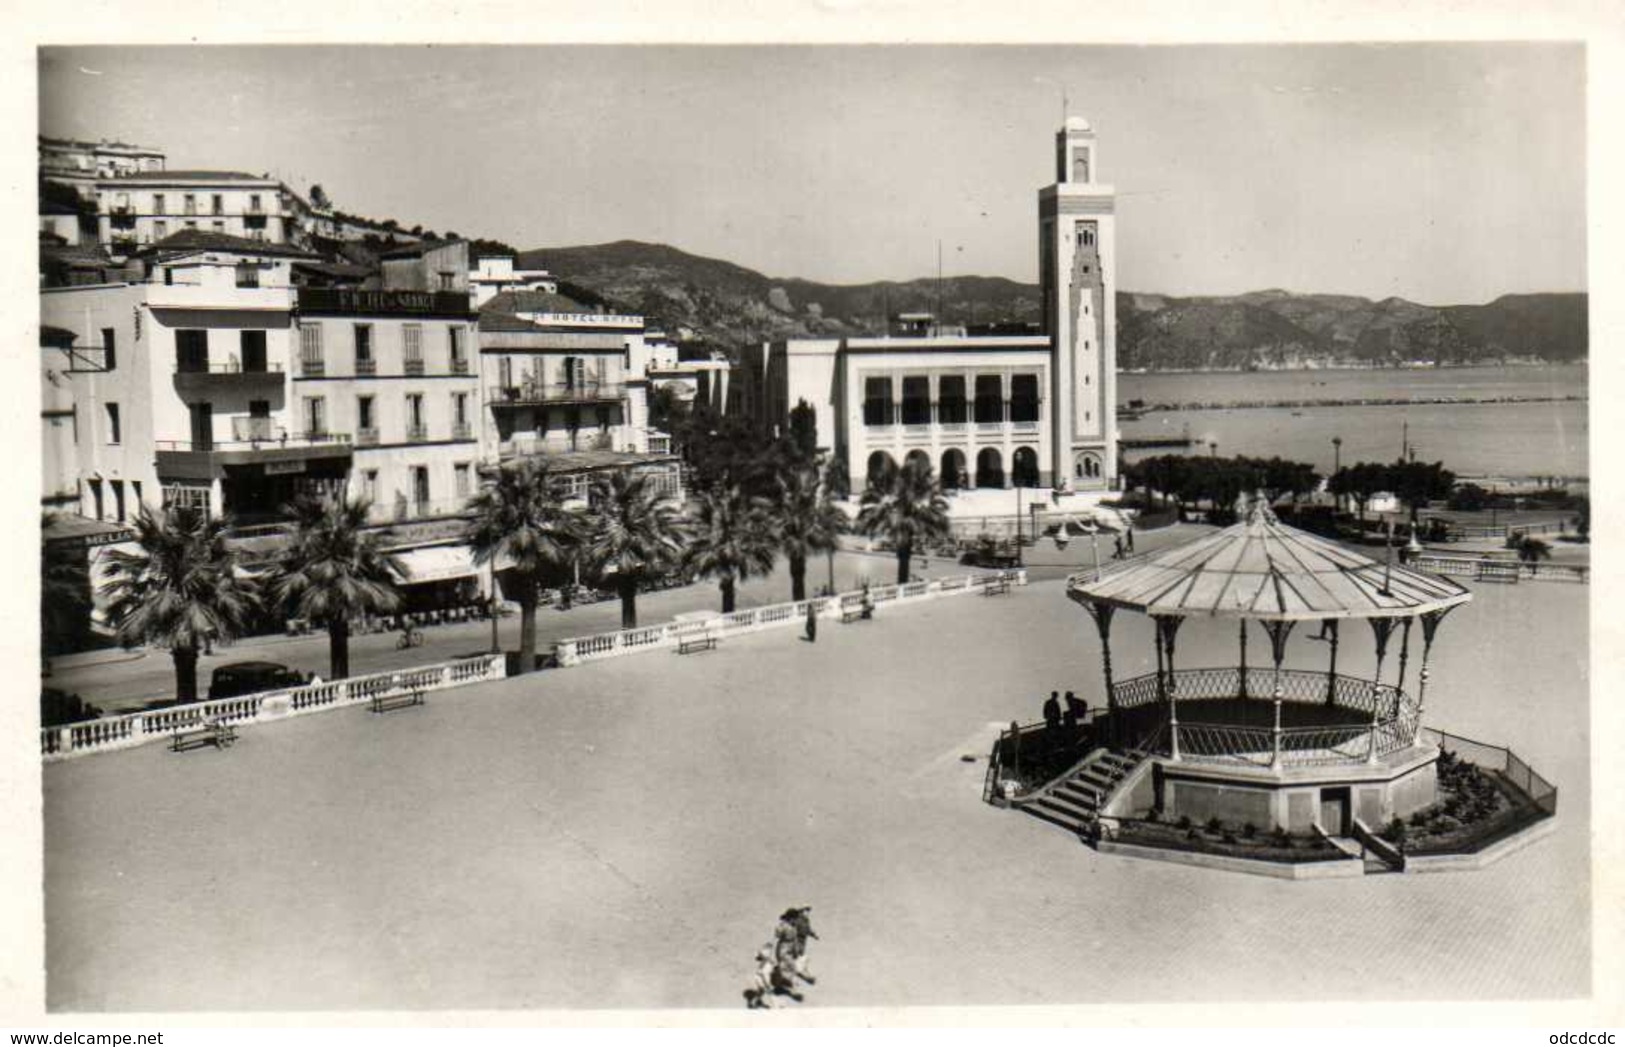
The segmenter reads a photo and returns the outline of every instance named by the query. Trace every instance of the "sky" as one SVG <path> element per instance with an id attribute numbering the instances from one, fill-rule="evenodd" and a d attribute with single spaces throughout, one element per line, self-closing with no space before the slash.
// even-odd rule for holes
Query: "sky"
<path id="1" fill-rule="evenodd" d="M 1097 132 L 1099 177 L 1118 189 L 1120 289 L 1178 295 L 1230 294 L 1267 288 L 1409 299 L 1429 304 L 1484 302 L 1506 293 L 1586 290 L 1585 47 L 1579 43 L 1193 46 L 673 46 L 49 47 L 38 52 L 41 133 L 132 141 L 165 149 L 170 167 L 273 171 L 302 192 L 319 182 L 341 210 L 534 248 L 640 239 L 734 262 L 776 277 L 848 283 L 933 276 L 940 240 L 944 273 L 1036 280 L 1036 191 L 1053 178 L 1053 137 L 1064 111 L 1088 117 Z"/>

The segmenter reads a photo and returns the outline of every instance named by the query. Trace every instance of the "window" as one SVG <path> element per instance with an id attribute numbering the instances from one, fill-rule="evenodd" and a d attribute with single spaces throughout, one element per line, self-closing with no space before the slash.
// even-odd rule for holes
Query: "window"
<path id="1" fill-rule="evenodd" d="M 218 220 L 211 222 L 213 231 L 223 233 L 225 229 L 225 222 Z"/>
<path id="2" fill-rule="evenodd" d="M 101 521 L 104 517 L 103 493 L 101 481 L 97 479 L 91 479 L 89 483 L 94 502 L 94 518 Z"/>
<path id="3" fill-rule="evenodd" d="M 154 224 L 154 233 L 155 239 L 164 239 L 168 234 L 168 225 L 166 221 L 162 220 L 157 220 Z"/>
<path id="4" fill-rule="evenodd" d="M 467 363 L 464 352 L 463 331 L 461 327 L 455 325 L 448 328 L 449 359 L 453 373 L 466 373 Z"/>
<path id="5" fill-rule="evenodd" d="M 370 503 L 377 501 L 378 485 L 378 470 L 372 469 L 363 471 L 361 496 Z"/>
<path id="6" fill-rule="evenodd" d="M 975 421 L 979 423 L 995 423 L 1004 421 L 1004 412 L 1002 383 L 1000 375 L 984 375 L 976 375 L 975 384 Z"/>
<path id="7" fill-rule="evenodd" d="M 1086 183 L 1090 181 L 1090 163 L 1089 150 L 1085 148 L 1079 148 L 1074 152 L 1073 163 L 1073 182 Z"/>
<path id="8" fill-rule="evenodd" d="M 155 214 L 160 215 L 166 214 L 165 199 L 165 194 L 161 193 L 155 193 L 153 199 L 154 203 L 153 208 Z"/>
<path id="9" fill-rule="evenodd" d="M 165 510 L 174 507 L 187 507 L 199 509 L 206 515 L 210 513 L 211 495 L 210 488 L 176 484 L 163 487 L 162 506 Z"/>
<path id="10" fill-rule="evenodd" d="M 307 438 L 316 438 L 326 435 L 325 402 L 325 397 L 303 397 L 304 410 L 305 432 Z"/>
<path id="11" fill-rule="evenodd" d="M 119 404 L 109 401 L 105 406 L 107 425 L 107 443 L 116 445 L 121 443 L 121 425 Z"/>
<path id="12" fill-rule="evenodd" d="M 403 326 L 403 356 L 405 374 L 424 374 L 422 350 L 422 328 L 420 324 L 408 324 Z"/>
<path id="13" fill-rule="evenodd" d="M 184 214 L 189 216 L 197 214 L 196 202 L 196 198 L 194 194 L 185 194 L 183 198 L 183 206 Z M 193 227 L 196 223 L 187 223 L 189 227 Z"/>
<path id="14" fill-rule="evenodd" d="M 196 221 L 188 220 L 184 224 L 186 229 L 194 230 L 198 227 Z"/>
<path id="15" fill-rule="evenodd" d="M 125 492 L 122 480 L 110 480 L 109 483 L 114 496 L 116 521 L 123 523 L 126 519 Z"/>
<path id="16" fill-rule="evenodd" d="M 300 325 L 300 362 L 302 375 L 319 376 L 324 373 L 324 367 L 322 337 L 322 328 L 317 324 Z"/>
<path id="17" fill-rule="evenodd" d="M 1011 383 L 1010 420 L 1014 422 L 1025 422 L 1034 423 L 1039 420 L 1039 398 L 1038 377 L 1033 374 L 1020 374 L 1012 376 Z"/>
<path id="18" fill-rule="evenodd" d="M 357 324 L 353 326 L 354 337 L 355 369 L 357 374 L 376 374 L 376 363 L 373 355 L 372 326 L 367 324 Z"/>
<path id="19" fill-rule="evenodd" d="M 442 271 L 438 273 L 439 279 L 439 289 L 443 291 L 451 291 L 455 290 L 455 274 L 452 272 Z"/>
<path id="20" fill-rule="evenodd" d="M 236 287 L 241 288 L 256 288 L 260 286 L 259 278 L 260 274 L 258 266 L 249 262 L 241 262 L 235 268 Z"/>
<path id="21" fill-rule="evenodd" d="M 116 366 L 116 331 L 112 328 L 101 328 L 102 345 L 104 350 L 104 366 L 107 371 L 113 371 Z"/>
<path id="22" fill-rule="evenodd" d="M 253 213 L 258 213 L 262 210 L 261 198 L 261 194 L 250 194 L 249 203 L 249 211 Z"/>
<path id="23" fill-rule="evenodd" d="M 138 513 L 142 505 L 142 481 L 130 481 L 131 492 L 132 494 L 133 510 Z"/>
<path id="24" fill-rule="evenodd" d="M 962 424 L 966 422 L 966 390 L 964 377 L 956 374 L 940 377 L 938 392 L 938 409 L 937 420 L 939 424 Z"/>
<path id="25" fill-rule="evenodd" d="M 902 380 L 902 422 L 906 425 L 921 425 L 930 423 L 929 380 L 925 375 L 905 376 Z"/>
<path id="26" fill-rule="evenodd" d="M 266 373 L 268 369 L 267 352 L 267 332 L 263 330 L 242 330 L 240 334 L 241 368 L 243 372 L 257 374 Z"/>
<path id="27" fill-rule="evenodd" d="M 863 410 L 864 425 L 892 425 L 891 379 L 887 377 L 873 377 L 865 379 L 865 396 Z"/>
<path id="28" fill-rule="evenodd" d="M 221 194 L 212 194 L 211 199 L 211 214 L 220 215 L 224 214 L 223 197 Z"/>
<path id="29" fill-rule="evenodd" d="M 456 463 L 454 467 L 455 487 L 455 494 L 459 497 L 467 497 L 471 492 L 471 469 L 469 463 Z"/>
<path id="30" fill-rule="evenodd" d="M 424 425 L 423 395 L 419 393 L 407 394 L 408 423 L 411 428 L 416 429 L 420 428 Z"/>
<path id="31" fill-rule="evenodd" d="M 209 368 L 207 330 L 183 329 L 175 332 L 177 359 L 177 373 L 200 373 L 207 372 Z"/>

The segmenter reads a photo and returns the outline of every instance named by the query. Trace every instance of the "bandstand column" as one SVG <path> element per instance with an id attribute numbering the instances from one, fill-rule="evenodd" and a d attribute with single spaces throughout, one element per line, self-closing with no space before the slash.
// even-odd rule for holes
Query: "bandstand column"
<path id="1" fill-rule="evenodd" d="M 1396 688 L 1399 693 L 1404 692 L 1408 660 L 1409 641 L 1413 623 L 1413 618 L 1406 618 L 1402 625 L 1402 640 L 1399 658 L 1399 670 Z M 1397 696 L 1396 698 L 1396 714 L 1397 712 Z"/>
<path id="2" fill-rule="evenodd" d="M 1377 738 L 1380 716 L 1380 700 L 1379 695 L 1383 665 L 1389 640 L 1395 627 L 1395 621 L 1392 617 L 1370 618 L 1370 623 L 1374 634 L 1376 649 L 1376 668 L 1371 691 L 1372 711 L 1368 744 L 1368 763 L 1377 762 Z"/>
<path id="3" fill-rule="evenodd" d="M 1282 719 L 1282 706 L 1284 694 L 1281 671 L 1287 641 L 1295 622 L 1283 620 L 1271 620 L 1263 623 L 1270 638 L 1273 667 L 1273 716 L 1271 762 L 1272 769 L 1279 768 L 1281 755 Z"/>
<path id="4" fill-rule="evenodd" d="M 1429 657 L 1438 626 L 1451 608 L 1427 612 L 1421 615 L 1423 635 L 1423 648 L 1419 678 L 1418 695 L 1416 715 L 1416 728 L 1412 739 L 1413 743 L 1422 730 L 1426 688 L 1429 677 Z"/>
<path id="5" fill-rule="evenodd" d="M 1325 623 L 1330 633 L 1329 641 L 1330 645 L 1330 653 L 1326 701 L 1327 705 L 1335 705 L 1336 682 L 1337 678 L 1336 670 L 1339 641 L 1339 619 L 1326 619 Z"/>
<path id="6" fill-rule="evenodd" d="M 1089 601 L 1086 606 L 1096 624 L 1102 647 L 1102 662 L 1109 724 L 1113 745 L 1117 745 L 1121 740 L 1121 735 L 1111 662 L 1110 637 L 1111 620 L 1115 609 L 1114 605 L 1097 601 Z"/>
<path id="7" fill-rule="evenodd" d="M 1175 671 L 1175 638 L 1179 627 L 1183 622 L 1183 617 L 1168 615 L 1153 616 L 1159 639 L 1159 652 L 1166 651 L 1166 676 L 1165 693 L 1168 701 L 1170 740 L 1170 757 L 1175 760 L 1179 759 L 1179 740 L 1177 710 L 1177 679 Z"/>

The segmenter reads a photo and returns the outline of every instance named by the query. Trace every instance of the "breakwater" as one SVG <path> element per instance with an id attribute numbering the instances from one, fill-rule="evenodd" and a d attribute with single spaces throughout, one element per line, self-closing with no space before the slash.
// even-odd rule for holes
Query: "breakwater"
<path id="1" fill-rule="evenodd" d="M 1503 395 L 1497 396 L 1369 397 L 1338 397 L 1214 401 L 1186 401 L 1139 404 L 1119 407 L 1120 412 L 1131 414 L 1180 411 L 1270 409 L 1295 409 L 1369 406 L 1443 406 L 1497 404 L 1527 404 L 1573 402 L 1585 402 L 1589 397 L 1582 395 Z"/>

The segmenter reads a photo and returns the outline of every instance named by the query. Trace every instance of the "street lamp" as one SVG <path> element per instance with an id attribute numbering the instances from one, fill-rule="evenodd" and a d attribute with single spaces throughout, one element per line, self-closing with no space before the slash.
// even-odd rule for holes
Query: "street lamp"
<path id="1" fill-rule="evenodd" d="M 1023 536 L 1022 527 L 1022 488 L 1019 484 L 1015 487 L 1017 492 L 1016 537 L 1016 564 L 1018 568 L 1023 566 L 1023 559 L 1022 540 Z"/>
<path id="2" fill-rule="evenodd" d="M 1340 470 L 1340 449 L 1343 442 L 1341 436 L 1335 436 L 1331 439 L 1334 446 L 1334 474 Z"/>
<path id="3" fill-rule="evenodd" d="M 1210 440 L 1208 443 L 1210 450 L 1210 457 L 1216 457 L 1217 444 L 1217 440 Z"/>

